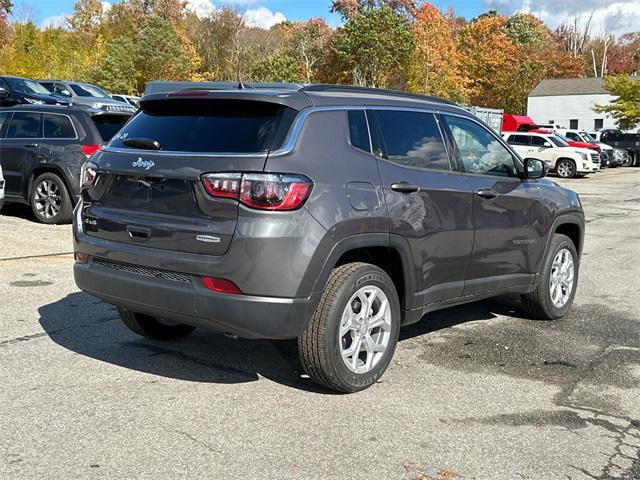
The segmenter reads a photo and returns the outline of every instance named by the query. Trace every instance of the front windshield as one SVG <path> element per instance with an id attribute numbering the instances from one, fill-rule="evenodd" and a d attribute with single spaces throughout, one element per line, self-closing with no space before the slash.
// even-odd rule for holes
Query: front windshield
<path id="1" fill-rule="evenodd" d="M 106 98 L 110 98 L 108 94 L 96 86 L 90 85 L 70 84 L 70 86 L 77 96 L 83 97 Z"/>
<path id="2" fill-rule="evenodd" d="M 560 135 L 549 135 L 548 138 L 549 140 L 559 147 L 566 147 L 570 146 L 564 138 L 559 136 Z"/>
<path id="3" fill-rule="evenodd" d="M 12 90 L 21 92 L 32 93 L 47 95 L 51 95 L 51 92 L 44 87 L 38 83 L 30 80 L 18 78 L 6 78 L 5 76 L 5 80 L 11 89 Z"/>
<path id="4" fill-rule="evenodd" d="M 589 133 L 585 132 L 581 132 L 580 134 L 583 140 L 586 142 L 596 143 L 597 142 L 595 138 L 592 137 Z"/>

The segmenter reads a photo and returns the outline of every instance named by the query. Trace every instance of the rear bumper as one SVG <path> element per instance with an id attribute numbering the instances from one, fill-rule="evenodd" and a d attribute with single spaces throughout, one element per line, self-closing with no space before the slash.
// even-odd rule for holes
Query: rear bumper
<path id="1" fill-rule="evenodd" d="M 80 289 L 109 303 L 135 312 L 172 320 L 199 327 L 204 327 L 247 338 L 290 339 L 298 337 L 305 329 L 317 301 L 314 297 L 294 299 L 227 294 L 210 291 L 204 287 L 198 276 L 187 276 L 189 281 L 178 281 L 141 275 L 134 273 L 106 268 L 99 263 L 92 260 L 86 264 L 74 264 L 75 282 Z"/>

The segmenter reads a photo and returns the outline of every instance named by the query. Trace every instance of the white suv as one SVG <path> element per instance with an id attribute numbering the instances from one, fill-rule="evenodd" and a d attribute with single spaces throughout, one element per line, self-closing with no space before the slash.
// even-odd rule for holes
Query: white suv
<path id="1" fill-rule="evenodd" d="M 557 173 L 560 177 L 567 178 L 584 175 L 596 172 L 600 169 L 600 156 L 596 151 L 584 148 L 571 147 L 564 139 L 552 133 L 524 132 L 504 132 L 503 137 L 522 158 L 535 158 L 545 161 L 549 166 L 550 171 Z"/>

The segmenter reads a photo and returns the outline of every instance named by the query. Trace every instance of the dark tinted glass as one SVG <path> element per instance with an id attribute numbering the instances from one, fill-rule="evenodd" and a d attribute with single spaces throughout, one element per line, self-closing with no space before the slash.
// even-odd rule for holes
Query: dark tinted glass
<path id="1" fill-rule="evenodd" d="M 11 120 L 6 137 L 9 138 L 42 138 L 42 114 L 37 113 L 15 112 Z"/>
<path id="2" fill-rule="evenodd" d="M 385 110 L 378 110 L 371 113 L 376 117 L 382 136 L 386 153 L 388 160 L 404 166 L 444 170 L 450 169 L 447 153 L 437 124 L 433 114 L 426 113 Z"/>
<path id="3" fill-rule="evenodd" d="M 370 145 L 368 129 L 364 111 L 348 111 L 348 119 L 351 143 L 353 147 L 364 151 L 370 154 Z"/>
<path id="4" fill-rule="evenodd" d="M 4 135 L 5 130 L 7 125 L 5 125 L 9 118 L 9 112 L 0 112 L 0 137 L 1 139 Z"/>
<path id="5" fill-rule="evenodd" d="M 69 118 L 62 115 L 44 114 L 44 138 L 57 138 L 61 139 L 70 138 L 75 138 L 76 134 Z"/>
<path id="6" fill-rule="evenodd" d="M 99 115 L 92 117 L 92 120 L 104 142 L 109 142 L 116 133 L 120 130 L 130 117 L 129 116 L 115 115 Z"/>
<path id="7" fill-rule="evenodd" d="M 572 141 L 581 141 L 581 140 L 577 134 L 573 132 L 566 132 L 564 136 L 568 139 Z"/>
<path id="8" fill-rule="evenodd" d="M 113 140 L 111 146 L 129 148 L 121 142 L 126 138 L 149 138 L 159 142 L 163 150 L 176 151 L 231 153 L 243 153 L 264 152 L 281 146 L 297 111 L 275 103 L 238 100 L 174 99 L 147 103 L 143 111 L 136 115 Z"/>
<path id="9" fill-rule="evenodd" d="M 529 145 L 529 141 L 530 137 L 527 135 L 510 135 L 508 139 L 508 143 L 512 145 Z"/>
<path id="10" fill-rule="evenodd" d="M 531 139 L 531 145 L 541 147 L 539 146 L 544 146 L 545 143 L 549 143 L 548 140 L 542 137 L 532 136 Z"/>
<path id="11" fill-rule="evenodd" d="M 446 116 L 447 121 L 454 139 L 458 148 L 465 171 L 471 173 L 496 176 L 515 177 L 517 173 L 513 157 L 508 149 L 504 146 L 492 135 L 485 129 L 475 122 L 463 118 Z"/>

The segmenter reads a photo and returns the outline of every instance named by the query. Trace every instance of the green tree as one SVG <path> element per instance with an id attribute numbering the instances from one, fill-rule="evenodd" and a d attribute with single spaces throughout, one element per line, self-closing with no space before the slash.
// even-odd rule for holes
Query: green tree
<path id="1" fill-rule="evenodd" d="M 413 38 L 410 22 L 400 14 L 393 11 L 390 7 L 385 6 L 380 8 L 366 10 L 348 21 L 337 38 L 335 46 L 338 58 L 342 61 L 347 71 L 351 72 L 353 83 L 361 85 L 376 87 L 402 87 L 404 82 L 404 76 L 413 47 Z"/>
<path id="2" fill-rule="evenodd" d="M 188 80 L 195 69 L 191 55 L 184 55 L 181 38 L 169 22 L 155 15 L 151 15 L 144 20 L 140 31 L 135 38 L 135 46 L 133 52 L 138 73 L 138 81 L 137 90 L 142 91 L 146 82 L 152 80 L 172 79 L 177 80 Z"/>
<path id="3" fill-rule="evenodd" d="M 640 81 L 627 75 L 605 76 L 605 82 L 606 88 L 610 93 L 616 97 L 609 105 L 596 105 L 595 111 L 602 113 L 608 113 L 615 119 L 619 128 L 624 130 L 636 128 L 640 122 Z"/>
<path id="4" fill-rule="evenodd" d="M 132 38 L 124 36 L 116 37 L 107 47 L 105 55 L 97 67 L 90 72 L 90 77 L 91 81 L 112 92 L 132 94 L 138 93 L 137 86 L 138 71 L 135 62 L 135 58 L 131 53 L 135 51 L 135 44 Z"/>
<path id="5" fill-rule="evenodd" d="M 296 60 L 292 55 L 282 52 L 273 55 L 256 63 L 253 68 L 251 76 L 253 81 L 270 82 L 278 82 L 282 81 L 289 82 L 302 82 L 303 80 Z"/>

